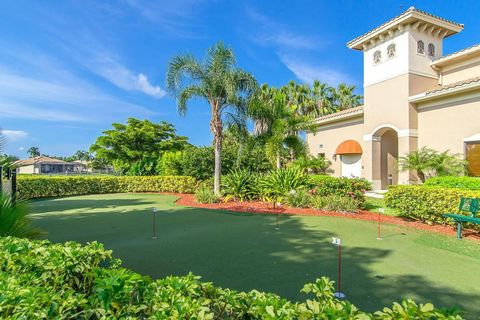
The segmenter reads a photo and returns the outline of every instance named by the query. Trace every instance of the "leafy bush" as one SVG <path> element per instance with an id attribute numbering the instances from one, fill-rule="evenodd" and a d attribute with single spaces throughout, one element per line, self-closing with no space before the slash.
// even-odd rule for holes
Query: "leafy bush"
<path id="1" fill-rule="evenodd" d="M 135 192 L 164 192 L 187 193 L 194 193 L 198 183 L 194 178 L 186 176 L 84 176 L 18 176 L 18 188 L 19 196 L 24 199 L 50 197 L 55 197 L 79 195 L 90 194 L 112 193 Z"/>
<path id="2" fill-rule="evenodd" d="M 312 189 L 312 193 L 315 195 L 325 196 L 332 195 L 349 196 L 358 201 L 362 207 L 365 202 L 365 198 L 364 193 L 372 188 L 371 183 L 365 179 L 359 178 L 334 177 L 322 175 L 314 175 L 309 177 L 309 182 Z"/>
<path id="3" fill-rule="evenodd" d="M 430 186 L 397 185 L 390 187 L 384 198 L 386 206 L 401 210 L 401 215 L 422 221 L 429 224 L 436 223 L 452 223 L 451 219 L 445 219 L 441 214 L 448 213 L 459 213 L 458 207 L 461 197 L 469 197 L 480 198 L 480 191 L 469 190 L 461 189 L 445 188 Z"/>
<path id="4" fill-rule="evenodd" d="M 417 150 L 409 153 L 399 159 L 399 166 L 402 171 L 412 170 L 415 171 L 421 182 L 425 182 L 426 179 L 433 176 L 461 175 L 466 173 L 467 164 L 466 160 L 463 160 L 461 154 L 450 154 L 448 150 L 441 152 L 425 147 L 425 146 Z"/>
<path id="5" fill-rule="evenodd" d="M 195 196 L 196 200 L 198 203 L 207 204 L 211 204 L 219 202 L 220 198 L 213 192 L 212 188 L 206 187 L 201 187 L 195 192 Z"/>
<path id="6" fill-rule="evenodd" d="M 0 236 L 11 236 L 31 238 L 36 238 L 42 234 L 41 230 L 31 226 L 31 218 L 28 216 L 29 212 L 28 203 L 19 200 L 13 201 L 12 196 L 4 194 L 0 192 Z"/>
<path id="7" fill-rule="evenodd" d="M 443 176 L 441 177 L 434 177 L 427 180 L 424 184 L 426 186 L 438 186 L 448 188 L 455 188 L 473 190 L 480 190 L 480 177 L 452 176 Z"/>
<path id="8" fill-rule="evenodd" d="M 352 213 L 357 212 L 360 207 L 360 201 L 349 196 L 333 194 L 332 195 L 322 196 L 314 196 L 311 200 L 312 206 L 316 209 L 329 211 L 342 212 L 347 212 Z"/>
<path id="9" fill-rule="evenodd" d="M 0 264 L 0 318 L 5 319 L 197 319 L 364 319 L 463 319 L 454 312 L 435 309 L 432 304 L 417 305 L 410 299 L 371 314 L 359 310 L 348 301 L 335 299 L 333 293 L 333 282 L 325 278 L 317 279 L 315 283 L 305 285 L 301 291 L 314 297 L 304 302 L 293 303 L 274 294 L 256 291 L 242 292 L 216 287 L 211 283 L 201 282 L 199 277 L 190 274 L 183 277 L 169 277 L 154 281 L 149 278 L 120 267 L 120 261 L 112 258 L 112 252 L 104 249 L 102 245 L 95 242 L 82 246 L 77 243 L 71 242 L 56 244 L 46 241 L 31 241 L 10 237 L 0 238 L 0 260 L 9 262 Z"/>
<path id="10" fill-rule="evenodd" d="M 224 176 L 222 182 L 222 191 L 225 196 L 225 200 L 232 198 L 236 201 L 238 200 L 240 201 L 249 200 L 255 198 L 257 195 L 255 191 L 255 185 L 257 181 L 256 176 L 251 172 L 242 168 L 241 170 L 235 170 L 231 171 L 228 175 Z"/>
<path id="11" fill-rule="evenodd" d="M 309 156 L 304 156 L 297 159 L 293 162 L 293 165 L 298 166 L 306 171 L 306 172 L 314 174 L 326 174 L 332 171 L 330 167 L 332 163 L 327 159 L 323 156 L 313 157 L 315 156 L 307 155 Z"/>
<path id="12" fill-rule="evenodd" d="M 310 206 L 310 202 L 311 196 L 309 192 L 307 190 L 303 189 L 298 189 L 300 190 L 293 190 L 289 192 L 286 198 L 286 203 L 290 206 L 292 207 L 305 208 Z"/>
<path id="13" fill-rule="evenodd" d="M 300 167 L 290 167 L 290 168 L 274 170 L 259 179 L 259 190 L 261 194 L 261 197 L 268 201 L 274 201 L 281 202 L 285 200 L 289 192 L 307 187 L 308 181 L 307 176 Z"/>

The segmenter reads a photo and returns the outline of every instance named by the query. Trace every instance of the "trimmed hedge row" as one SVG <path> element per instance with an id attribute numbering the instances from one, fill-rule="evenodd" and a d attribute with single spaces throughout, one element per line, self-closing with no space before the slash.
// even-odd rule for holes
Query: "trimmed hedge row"
<path id="1" fill-rule="evenodd" d="M 445 188 L 430 186 L 396 185 L 398 186 L 391 186 L 385 195 L 384 199 L 386 206 L 397 209 L 402 210 L 402 215 L 425 222 L 429 224 L 435 223 L 452 224 L 451 219 L 445 219 L 441 214 L 448 213 L 459 213 L 458 207 L 461 197 L 467 197 L 480 198 L 480 191 L 460 189 Z M 480 230 L 479 226 L 473 225 L 469 227 L 474 227 Z"/>
<path id="2" fill-rule="evenodd" d="M 480 190 L 480 177 L 453 176 L 443 176 L 430 178 L 423 184 L 429 186 L 438 186 L 448 188 L 455 188 L 473 190 Z"/>
<path id="3" fill-rule="evenodd" d="M 134 192 L 164 192 L 187 193 L 194 193 L 198 185 L 197 179 L 187 176 L 87 176 L 55 176 L 51 177 L 45 176 L 19 176 L 17 183 L 19 196 L 25 199 L 69 196 L 91 194 Z"/>
<path id="4" fill-rule="evenodd" d="M 418 305 L 411 300 L 395 303 L 389 308 L 385 308 L 372 314 L 359 310 L 348 301 L 335 299 L 333 293 L 333 283 L 326 278 L 319 279 L 314 283 L 305 285 L 301 291 L 315 297 L 300 303 L 293 303 L 274 294 L 256 291 L 242 292 L 216 287 L 211 283 L 200 282 L 199 277 L 190 274 L 184 277 L 169 277 L 154 281 L 147 277 L 120 267 L 120 261 L 112 258 L 112 252 L 104 249 L 102 245 L 95 242 L 83 246 L 74 242 L 55 244 L 48 241 L 32 241 L 10 237 L 0 238 L 0 319 L 195 319 L 199 320 L 224 319 L 383 319 L 463 319 L 454 311 L 438 310 L 431 304 Z"/>

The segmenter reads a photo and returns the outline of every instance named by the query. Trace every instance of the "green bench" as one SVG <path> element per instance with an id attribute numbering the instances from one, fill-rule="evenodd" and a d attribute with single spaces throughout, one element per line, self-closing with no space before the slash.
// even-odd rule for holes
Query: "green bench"
<path id="1" fill-rule="evenodd" d="M 466 213 L 466 215 L 460 214 L 443 214 L 444 217 L 450 218 L 454 220 L 457 224 L 457 238 L 460 239 L 462 238 L 462 223 L 469 222 L 469 223 L 480 224 L 480 217 L 477 217 L 477 213 L 479 212 L 480 202 L 480 198 L 461 198 L 460 204 L 459 206 L 459 210 Z"/>

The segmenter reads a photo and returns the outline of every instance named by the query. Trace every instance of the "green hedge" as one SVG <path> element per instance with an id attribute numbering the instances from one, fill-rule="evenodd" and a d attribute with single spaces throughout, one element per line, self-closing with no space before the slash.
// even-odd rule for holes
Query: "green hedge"
<path id="1" fill-rule="evenodd" d="M 384 199 L 386 206 L 400 210 L 404 216 L 419 220 L 429 224 L 436 223 L 452 223 L 451 219 L 445 219 L 441 214 L 448 213 L 459 213 L 458 208 L 461 197 L 469 197 L 480 198 L 480 191 L 446 188 L 427 186 L 398 185 L 396 186 L 391 186 L 385 195 Z"/>
<path id="2" fill-rule="evenodd" d="M 17 183 L 19 196 L 25 199 L 49 197 L 57 197 L 90 194 L 134 192 L 164 192 L 187 193 L 194 193 L 198 183 L 194 178 L 186 176 L 87 176 L 55 176 L 51 177 L 47 176 L 20 176 Z"/>
<path id="3" fill-rule="evenodd" d="M 199 319 L 380 319 L 463 319 L 453 311 L 437 310 L 431 304 L 419 305 L 410 300 L 394 305 L 371 314 L 359 310 L 349 302 L 336 300 L 333 296 L 333 282 L 323 278 L 305 286 L 301 291 L 316 297 L 301 303 L 293 303 L 274 294 L 255 291 L 242 292 L 216 287 L 210 283 L 201 282 L 197 276 L 171 277 L 154 281 L 149 278 L 120 267 L 120 261 L 112 258 L 112 252 L 104 249 L 102 245 L 94 242 L 83 246 L 77 243 L 71 242 L 56 244 L 46 241 L 32 241 L 10 237 L 0 238 L 0 319 Z"/>
<path id="4" fill-rule="evenodd" d="M 310 182 L 313 194 L 322 196 L 337 195 L 350 196 L 355 199 L 359 201 L 362 206 L 365 201 L 365 197 L 364 195 L 365 191 L 371 190 L 372 186 L 370 182 L 366 180 L 361 178 L 357 178 L 335 177 L 323 175 L 314 175 L 310 177 Z"/>
<path id="5" fill-rule="evenodd" d="M 473 190 L 480 190 L 480 177 L 452 176 L 443 176 L 441 177 L 434 177 L 427 180 L 423 185 L 432 186 L 438 186 L 448 188 L 455 188 Z"/>

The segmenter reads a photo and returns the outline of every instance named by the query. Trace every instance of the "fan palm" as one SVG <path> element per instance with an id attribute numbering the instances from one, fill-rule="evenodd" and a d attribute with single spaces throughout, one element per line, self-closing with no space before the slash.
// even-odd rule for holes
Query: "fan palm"
<path id="1" fill-rule="evenodd" d="M 251 74 L 236 67 L 236 62 L 233 50 L 219 42 L 208 49 L 205 59 L 200 61 L 190 54 L 176 56 L 169 62 L 167 74 L 167 89 L 176 97 L 178 111 L 181 115 L 185 115 L 187 111 L 187 102 L 194 97 L 199 97 L 204 99 L 209 103 L 211 116 L 210 127 L 212 133 L 215 152 L 214 192 L 220 195 L 221 155 L 224 121 L 244 125 L 246 118 L 246 102 L 251 94 L 257 87 L 257 82 Z"/>
<path id="2" fill-rule="evenodd" d="M 312 112 L 315 117 L 319 117 L 335 112 L 335 107 L 333 103 L 334 95 L 335 90 L 326 83 L 322 83 L 316 80 L 315 80 L 312 87 L 311 92 L 311 96 L 313 107 Z"/>
<path id="3" fill-rule="evenodd" d="M 334 104 L 338 110 L 343 110 L 361 105 L 362 103 L 362 96 L 354 94 L 355 86 L 353 85 L 347 85 L 341 82 L 335 90 L 334 95 Z"/>

